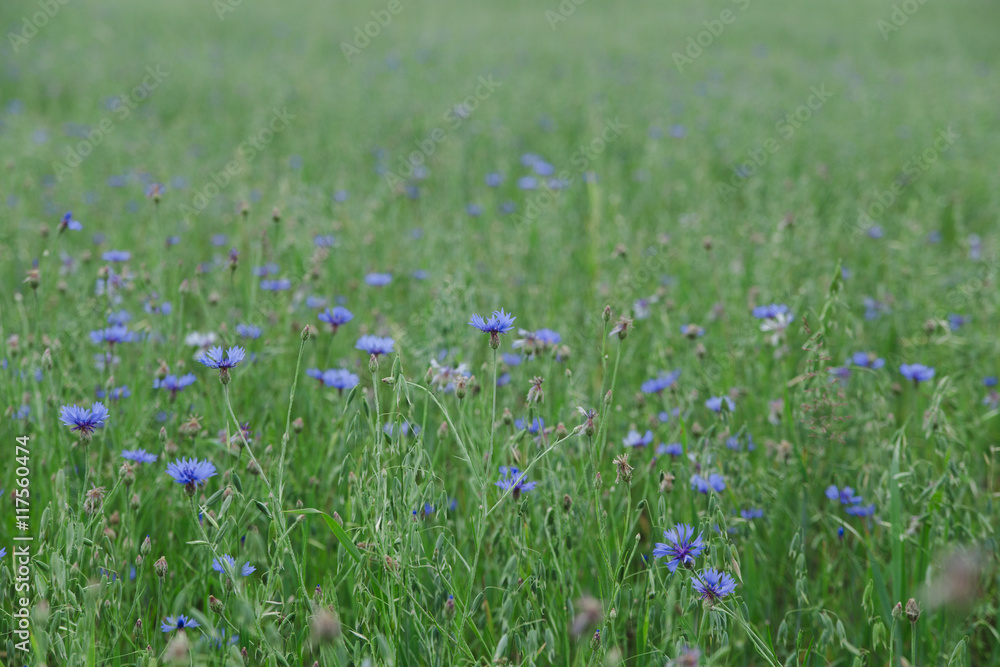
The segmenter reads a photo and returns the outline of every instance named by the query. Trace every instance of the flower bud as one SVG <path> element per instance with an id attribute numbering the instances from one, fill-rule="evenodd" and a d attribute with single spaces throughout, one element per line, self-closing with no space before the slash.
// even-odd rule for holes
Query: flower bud
<path id="1" fill-rule="evenodd" d="M 377 372 L 379 365 L 378 359 L 376 355 L 372 354 L 370 356 L 368 367 L 370 372 L 373 373 Z"/>
<path id="2" fill-rule="evenodd" d="M 604 309 L 602 317 L 605 323 L 609 323 L 612 315 L 612 311 L 610 305 L 606 305 Z"/>
<path id="3" fill-rule="evenodd" d="M 224 610 L 224 603 L 220 600 L 214 597 L 214 595 L 209 595 L 209 606 L 210 610 L 217 614 L 222 614 Z"/>
<path id="4" fill-rule="evenodd" d="M 590 642 L 590 646 L 591 650 L 596 651 L 599 649 L 601 641 L 600 630 L 596 630 Z"/>
<path id="5" fill-rule="evenodd" d="M 168 570 L 168 566 L 167 562 L 165 558 L 161 556 L 154 564 L 154 569 L 157 575 L 161 578 L 165 577 Z"/>
<path id="6" fill-rule="evenodd" d="M 151 540 L 148 534 L 143 541 L 140 546 L 140 553 L 144 556 L 149 554 L 151 550 Z"/>
<path id="7" fill-rule="evenodd" d="M 303 431 L 304 427 L 304 421 L 301 417 L 297 417 L 292 423 L 292 428 L 295 433 L 299 434 Z"/>
<path id="8" fill-rule="evenodd" d="M 921 611 L 915 599 L 914 598 L 910 598 L 907 603 L 905 609 L 906 615 L 911 624 L 915 624 L 920 617 Z"/>
<path id="9" fill-rule="evenodd" d="M 302 341 L 306 341 L 309 339 L 311 332 L 309 325 L 305 325 L 300 335 Z"/>
<path id="10" fill-rule="evenodd" d="M 898 601 L 892 611 L 892 616 L 894 620 L 898 620 L 901 618 L 903 611 L 902 603 Z"/>
<path id="11" fill-rule="evenodd" d="M 572 506 L 572 499 L 569 494 L 565 494 L 562 501 L 562 506 L 564 511 L 569 512 Z"/>

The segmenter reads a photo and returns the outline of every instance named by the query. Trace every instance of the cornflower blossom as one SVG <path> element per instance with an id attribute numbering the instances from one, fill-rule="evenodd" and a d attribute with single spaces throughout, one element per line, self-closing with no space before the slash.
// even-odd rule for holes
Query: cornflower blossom
<path id="1" fill-rule="evenodd" d="M 494 484 L 504 491 L 512 490 L 512 496 L 516 501 L 522 492 L 528 492 L 532 490 L 537 486 L 537 482 L 530 482 L 524 481 L 525 475 L 516 467 L 500 466 L 499 471 L 501 475 L 501 479 Z"/>
<path id="2" fill-rule="evenodd" d="M 516 318 L 502 309 L 493 312 L 487 320 L 477 314 L 472 314 L 469 324 L 483 332 L 490 334 L 490 345 L 495 351 L 499 346 L 499 335 L 508 333 L 514 328 L 513 324 Z"/>
<path id="3" fill-rule="evenodd" d="M 332 333 L 336 333 L 339 327 L 347 323 L 353 319 L 353 314 L 347 309 L 341 306 L 337 306 L 332 309 L 328 308 L 318 315 L 318 319 L 330 325 Z"/>
<path id="4" fill-rule="evenodd" d="M 719 570 L 708 568 L 691 578 L 693 589 L 700 594 L 701 599 L 711 602 L 718 601 L 734 592 L 736 587 L 736 582 L 731 576 Z"/>
<path id="5" fill-rule="evenodd" d="M 629 432 L 623 440 L 624 447 L 647 447 L 653 440 L 653 435 L 651 431 L 647 430 L 644 435 L 635 430 L 630 430 Z"/>
<path id="6" fill-rule="evenodd" d="M 678 566 L 687 566 L 694 563 L 695 559 L 702 553 L 705 548 L 702 532 L 694 537 L 694 527 L 679 523 L 675 527 L 663 532 L 666 543 L 656 543 L 653 553 L 655 559 L 666 557 L 670 559 L 666 564 L 671 573 L 675 572 Z"/>

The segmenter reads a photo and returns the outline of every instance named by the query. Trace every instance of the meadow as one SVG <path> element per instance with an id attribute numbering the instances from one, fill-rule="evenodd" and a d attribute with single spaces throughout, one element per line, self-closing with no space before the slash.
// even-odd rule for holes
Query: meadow
<path id="1" fill-rule="evenodd" d="M 1000 424 L 998 309 L 1000 7 L 986 0 L 617 2 L 578 1 L 294 3 L 17 0 L 1 4 L 0 83 L 0 436 L 5 457 L 0 484 L 0 665 L 955 665 L 1000 665 L 998 531 Z"/>

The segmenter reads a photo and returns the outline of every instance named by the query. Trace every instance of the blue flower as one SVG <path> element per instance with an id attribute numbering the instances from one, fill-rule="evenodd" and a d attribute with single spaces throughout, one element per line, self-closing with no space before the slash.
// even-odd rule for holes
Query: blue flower
<path id="1" fill-rule="evenodd" d="M 262 280 L 260 283 L 260 288 L 266 291 L 285 291 L 291 289 L 291 281 L 288 279 L 276 279 L 274 280 Z"/>
<path id="2" fill-rule="evenodd" d="M 877 358 L 873 353 L 863 352 L 855 352 L 852 356 L 851 360 L 854 365 L 875 370 L 883 367 L 885 363 L 885 360 L 881 358 Z"/>
<path id="3" fill-rule="evenodd" d="M 71 212 L 67 212 L 61 220 L 59 227 L 59 232 L 61 233 L 67 229 L 77 231 L 82 230 L 83 228 L 82 224 L 73 218 Z"/>
<path id="4" fill-rule="evenodd" d="M 95 392 L 97 398 L 104 398 L 106 397 L 114 401 L 120 400 L 124 398 L 128 398 L 131 394 L 129 387 L 123 385 L 123 386 L 112 389 L 108 391 L 98 388 Z"/>
<path id="5" fill-rule="evenodd" d="M 725 405 L 729 411 L 733 411 L 735 407 L 733 401 L 729 398 L 724 396 L 722 397 L 712 397 L 705 401 L 705 407 L 717 413 L 722 411 L 723 405 Z"/>
<path id="6" fill-rule="evenodd" d="M 530 176 L 524 176 L 519 179 L 517 184 L 520 189 L 525 190 L 533 190 L 537 188 L 537 178 Z"/>
<path id="7" fill-rule="evenodd" d="M 138 449 L 134 450 L 123 450 L 121 454 L 122 458 L 140 463 L 151 463 L 157 460 L 157 455 L 151 454 L 142 449 Z"/>
<path id="8" fill-rule="evenodd" d="M 993 387 L 998 384 L 998 380 L 997 376 L 988 376 L 983 379 L 983 385 L 987 387 Z"/>
<path id="9" fill-rule="evenodd" d="M 646 447 L 652 442 L 653 438 L 652 432 L 648 430 L 641 436 L 638 431 L 630 430 L 626 437 L 622 439 L 625 447 Z"/>
<path id="10" fill-rule="evenodd" d="M 934 376 L 935 372 L 934 368 L 919 364 L 902 364 L 899 368 L 900 372 L 903 376 L 917 384 L 921 382 L 931 380 Z"/>
<path id="11" fill-rule="evenodd" d="M 338 203 L 341 203 L 345 201 L 349 198 L 349 191 L 345 190 L 339 190 L 334 192 L 333 196 L 333 200 Z"/>
<path id="12" fill-rule="evenodd" d="M 7 552 L 5 547 L 0 547 L 0 559 L 1 559 L 7 556 Z"/>
<path id="13" fill-rule="evenodd" d="M 154 379 L 153 386 L 154 389 L 168 389 L 171 393 L 171 398 L 175 397 L 177 393 L 186 387 L 192 385 L 196 380 L 196 376 L 190 373 L 188 373 L 179 378 L 175 375 L 171 374 L 161 379 Z"/>
<path id="14" fill-rule="evenodd" d="M 705 332 L 701 326 L 694 324 L 685 324 L 680 327 L 680 333 L 689 338 L 694 338 L 703 336 Z"/>
<path id="15" fill-rule="evenodd" d="M 752 312 L 753 316 L 758 319 L 773 319 L 778 317 L 779 315 L 788 313 L 788 306 L 783 304 L 768 304 L 770 305 L 759 306 L 755 307 Z"/>
<path id="16" fill-rule="evenodd" d="M 712 568 L 707 568 L 698 575 L 693 576 L 691 579 L 694 590 L 699 593 L 702 600 L 714 601 L 725 597 L 734 592 L 736 585 L 735 580 L 729 575 L 719 570 Z"/>
<path id="17" fill-rule="evenodd" d="M 125 262 L 129 260 L 131 256 L 130 252 L 126 251 L 110 250 L 103 253 L 102 258 L 103 260 L 111 262 Z"/>
<path id="18" fill-rule="evenodd" d="M 857 504 L 862 502 L 862 496 L 854 496 L 854 490 L 850 487 L 846 487 L 839 489 L 834 485 L 830 485 L 825 492 L 826 497 L 832 500 L 838 500 L 843 504 L 848 505 Z"/>
<path id="19" fill-rule="evenodd" d="M 466 213 L 473 217 L 477 217 L 482 215 L 483 209 L 481 205 L 474 203 L 469 203 L 466 207 Z"/>
<path id="20" fill-rule="evenodd" d="M 195 620 L 187 617 L 184 615 L 180 615 L 175 618 L 173 617 L 166 617 L 165 621 L 161 623 L 161 630 L 165 633 L 177 630 L 184 630 L 187 628 L 199 627 L 199 623 Z"/>
<path id="21" fill-rule="evenodd" d="M 866 506 L 861 504 L 849 506 L 844 511 L 850 515 L 860 517 L 869 517 L 873 515 L 875 511 L 875 506 L 874 503 Z"/>
<path id="22" fill-rule="evenodd" d="M 240 337 L 254 340 L 259 338 L 262 332 L 260 327 L 248 324 L 238 324 L 236 327 L 236 332 Z"/>
<path id="23" fill-rule="evenodd" d="M 660 444 L 657 449 L 657 454 L 660 455 L 668 454 L 674 457 L 677 457 L 683 455 L 683 445 L 680 443 L 672 443 L 670 444 Z"/>
<path id="24" fill-rule="evenodd" d="M 336 333 L 339 327 L 345 324 L 353 319 L 353 314 L 347 309 L 341 306 L 337 306 L 332 309 L 328 308 L 318 315 L 318 319 L 329 324 L 333 333 Z"/>
<path id="25" fill-rule="evenodd" d="M 322 373 L 320 380 L 325 386 L 335 388 L 341 391 L 355 387 L 359 382 L 359 377 L 355 374 L 345 369 L 329 369 Z"/>
<path id="26" fill-rule="evenodd" d="M 497 187 L 502 184 L 503 178 L 501 174 L 493 172 L 486 175 L 485 180 L 486 185 L 490 187 Z"/>
<path id="27" fill-rule="evenodd" d="M 247 562 L 243 564 L 240 570 L 240 574 L 244 577 L 248 576 L 254 572 L 256 568 Z M 219 559 L 213 559 L 212 566 L 213 570 L 221 573 L 225 573 L 225 569 Z M 234 558 L 228 554 L 223 554 L 222 558 L 234 571 L 236 568 L 236 562 Z"/>
<path id="28" fill-rule="evenodd" d="M 314 237 L 314 245 L 317 247 L 334 247 L 336 244 L 336 239 L 334 235 L 318 235 Z"/>
<path id="29" fill-rule="evenodd" d="M 245 358 L 245 350 L 239 346 L 234 346 L 227 349 L 224 354 L 222 346 L 213 346 L 198 359 L 199 362 L 208 367 L 220 370 L 227 370 L 234 367 Z"/>
<path id="30" fill-rule="evenodd" d="M 203 461 L 195 459 L 188 459 L 182 458 L 177 461 L 168 464 L 166 472 L 178 483 L 192 486 L 192 487 L 204 484 L 208 478 L 216 475 L 216 467 L 209 461 Z"/>
<path id="31" fill-rule="evenodd" d="M 851 369 L 847 366 L 843 366 L 839 367 L 832 367 L 827 370 L 831 377 L 831 382 L 838 380 L 845 384 L 851 377 Z"/>
<path id="32" fill-rule="evenodd" d="M 958 329 L 969 321 L 969 318 L 967 317 L 952 313 L 947 316 L 947 320 L 949 325 L 950 330 L 954 331 Z"/>
<path id="33" fill-rule="evenodd" d="M 92 342 L 96 344 L 107 343 L 112 346 L 117 343 L 132 342 L 136 340 L 136 334 L 131 332 L 123 325 L 115 325 L 103 329 L 92 331 L 89 333 Z"/>
<path id="34" fill-rule="evenodd" d="M 357 340 L 355 348 L 359 350 L 367 352 L 368 354 L 378 356 L 384 354 L 392 354 L 394 347 L 394 340 L 389 337 L 381 337 L 370 335 L 366 335 L 361 337 Z"/>
<path id="35" fill-rule="evenodd" d="M 882 315 L 889 312 L 888 306 L 884 303 L 868 297 L 864 297 L 864 303 L 866 310 L 865 315 L 865 319 L 870 320 L 876 319 Z"/>
<path id="36" fill-rule="evenodd" d="M 522 492 L 528 492 L 536 488 L 537 482 L 528 482 L 524 481 L 524 476 L 517 467 L 500 466 L 499 471 L 501 475 L 501 479 L 494 484 L 504 491 L 512 490 L 513 497 L 517 499 Z"/>
<path id="37" fill-rule="evenodd" d="M 741 510 L 740 514 L 743 519 L 748 520 L 752 520 L 762 518 L 764 514 L 764 510 L 757 508 L 750 508 Z"/>
<path id="38" fill-rule="evenodd" d="M 326 299 L 312 295 L 311 295 L 306 298 L 305 303 L 307 308 L 313 309 L 317 309 L 324 308 L 326 304 Z"/>
<path id="39" fill-rule="evenodd" d="M 252 274 L 257 277 L 265 277 L 268 275 L 275 275 L 279 272 L 280 268 L 277 264 L 270 263 L 262 266 L 256 266 L 252 268 Z"/>
<path id="40" fill-rule="evenodd" d="M 516 419 L 514 425 L 517 430 L 525 430 L 532 435 L 536 435 L 540 432 L 544 432 L 544 420 L 539 417 L 535 417 L 530 424 L 522 419 Z"/>
<path id="41" fill-rule="evenodd" d="M 365 276 L 364 281 L 367 285 L 379 287 L 387 285 L 392 281 L 392 274 L 388 273 L 370 273 Z"/>
<path id="42" fill-rule="evenodd" d="M 658 394 L 675 384 L 681 372 L 680 370 L 675 370 L 669 373 L 662 372 L 655 378 L 644 381 L 640 388 L 643 393 L 654 394 Z"/>
<path id="43" fill-rule="evenodd" d="M 498 311 L 494 311 L 489 319 L 485 319 L 481 316 L 477 314 L 472 314 L 469 324 L 475 327 L 481 331 L 493 335 L 506 334 L 514 328 L 513 323 L 516 318 L 507 313 L 502 308 Z"/>
<path id="44" fill-rule="evenodd" d="M 716 473 L 712 473 L 707 480 L 697 474 L 691 475 L 691 488 L 701 493 L 705 494 L 709 493 L 709 489 L 720 492 L 726 489 L 724 478 L 721 474 Z"/>
<path id="45" fill-rule="evenodd" d="M 694 527 L 679 523 L 673 528 L 663 532 L 666 543 L 656 543 L 653 553 L 654 558 L 669 557 L 667 565 L 671 573 L 675 572 L 678 566 L 692 564 L 705 548 L 705 544 L 701 532 L 694 538 Z"/>
<path id="46" fill-rule="evenodd" d="M 90 436 L 94 430 L 103 426 L 105 421 L 109 416 L 109 412 L 101 402 L 95 402 L 89 410 L 73 405 L 63 406 L 61 410 L 61 419 L 64 424 L 72 427 L 72 431 L 80 431 L 82 436 Z"/>

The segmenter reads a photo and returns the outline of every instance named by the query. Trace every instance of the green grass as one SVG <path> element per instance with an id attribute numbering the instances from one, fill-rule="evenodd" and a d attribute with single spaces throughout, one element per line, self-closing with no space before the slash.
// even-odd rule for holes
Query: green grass
<path id="1" fill-rule="evenodd" d="M 403 0 L 370 44 L 347 59 L 342 45 L 391 3 L 240 3 L 220 16 L 212 2 L 70 1 L 24 42 L 13 38 L 41 5 L 5 2 L 0 85 L 0 243 L 3 440 L 8 452 L 0 527 L 0 661 L 5 665 L 245 664 L 288 665 L 379 664 L 662 665 L 694 646 L 708 665 L 998 665 L 997 409 L 984 403 L 983 376 L 998 375 L 998 59 L 994 2 L 928 0 L 885 40 L 877 24 L 893 14 L 892 2 L 585 2 L 557 24 L 558 3 L 420 3 Z M 675 523 L 692 524 L 708 543 L 695 568 L 718 567 L 737 579 L 736 592 L 714 607 L 703 605 L 683 568 L 672 574 L 651 551 Z M 559 331 L 561 345 L 514 366 L 505 358 L 519 332 L 503 335 L 497 356 L 468 320 L 504 306 L 524 329 Z M 87 446 L 59 420 L 62 405 L 91 406 L 96 391 L 128 385 L 131 397 L 106 402 L 112 415 Z M 244 344 L 252 358 L 236 366 L 226 390 L 184 339 L 193 332 L 215 332 L 218 344 Z M 141 340 L 115 346 L 116 364 L 98 367 L 89 333 L 123 309 Z M 14 536 L 30 535 L 30 654 L 17 649 L 18 575 Z M 30 435 L 30 529 L 15 526 L 16 437 Z M 191 497 L 164 472 L 179 457 L 209 459 L 219 472 Z M 566 189 L 519 190 L 524 153 L 542 155 Z M 750 309 L 771 302 L 788 304 L 796 319 L 774 346 Z M 824 495 L 828 485 L 849 486 L 876 508 L 872 518 L 853 517 Z M 846 383 L 830 383 L 828 370 L 862 349 L 886 360 L 881 370 L 855 369 Z M 652 447 L 630 451 L 631 481 L 617 480 L 615 460 L 630 429 L 654 432 Z M 349 308 L 355 316 L 333 335 L 305 300 L 312 295 Z M 726 9 L 735 18 L 680 70 L 675 57 Z M 397 345 L 373 370 L 354 343 L 363 333 L 393 337 Z M 427 374 L 432 359 L 474 375 L 458 392 L 437 387 Z M 354 390 L 325 389 L 305 372 L 344 367 L 360 377 Z M 517 496 L 497 488 L 498 466 L 514 465 L 539 486 Z M 114 294 L 94 289 L 107 275 L 109 248 L 131 251 Z M 175 398 L 152 385 L 159 368 L 198 378 Z M 414 150 L 429 168 L 416 200 L 406 196 L 409 168 L 396 180 Z M 257 568 L 248 578 L 212 571 L 212 560 L 225 552 Z M 270 262 L 291 288 L 268 292 L 251 270 Z M 123 473 L 120 450 L 142 447 L 160 459 Z M 661 394 L 642 394 L 643 381 L 678 368 L 677 385 Z M 935 378 L 916 386 L 899 375 L 901 362 L 933 366 Z M 692 474 L 722 473 L 727 488 L 703 494 L 690 487 Z M 178 613 L 197 619 L 202 627 L 165 634 L 158 625 Z M 912 162 L 948 130 L 955 136 L 927 164 Z M 892 609 L 912 597 L 922 610 L 915 625 Z M 731 394 L 734 411 L 713 414 L 705 400 Z M 609 333 L 620 316 L 636 317 L 624 341 Z M 525 400 L 534 376 L 543 378 L 544 402 Z M 655 455 L 658 443 L 682 443 L 685 456 Z M 130 109 L 107 102 L 144 84 Z M 76 167 L 66 157 L 86 140 L 95 145 Z M 239 339 L 236 324 L 261 326 L 260 339 Z M 68 209 L 85 229 L 57 232 Z M 365 284 L 370 272 L 393 273 L 386 287 Z M 95 485 L 106 494 L 88 513 L 85 493 Z M 577 406 L 598 411 L 589 437 Z M 158 204 L 144 194 L 153 181 L 167 186 Z M 890 306 L 867 319 L 866 296 Z M 544 419 L 541 437 L 514 425 Z M 692 322 L 705 334 L 689 341 L 679 330 Z M 952 312 L 970 319 L 954 331 L 944 321 Z M 250 142 L 279 113 L 273 136 Z M 496 189 L 483 183 L 491 171 L 506 177 Z M 331 249 L 314 245 L 317 234 L 337 238 Z M 223 649 L 206 640 L 225 627 Z M 248 446 L 233 434 L 249 421 Z M 962 596 L 963 571 L 976 583 Z M 143 309 L 165 301 L 168 315 Z M 494 391 L 494 373 L 511 380 Z"/>

